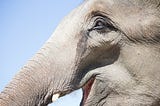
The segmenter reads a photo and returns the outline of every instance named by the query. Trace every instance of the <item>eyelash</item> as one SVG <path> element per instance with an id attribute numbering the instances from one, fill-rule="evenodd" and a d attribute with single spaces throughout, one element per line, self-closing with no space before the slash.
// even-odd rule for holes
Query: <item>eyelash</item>
<path id="1" fill-rule="evenodd" d="M 94 22 L 93 26 L 90 30 L 89 28 L 89 31 L 95 30 L 99 32 L 106 32 L 114 30 L 115 32 L 117 30 L 110 21 L 110 19 L 108 19 L 108 20 L 101 16 L 101 17 L 96 18 Z"/>
<path id="2" fill-rule="evenodd" d="M 100 30 L 105 28 L 106 27 L 106 23 L 104 19 L 100 18 L 99 18 L 95 20 L 93 28 L 94 29 Z"/>

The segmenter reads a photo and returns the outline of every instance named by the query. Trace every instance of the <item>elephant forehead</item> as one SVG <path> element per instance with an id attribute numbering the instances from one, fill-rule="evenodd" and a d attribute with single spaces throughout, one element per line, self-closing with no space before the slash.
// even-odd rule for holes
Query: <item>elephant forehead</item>
<path id="1" fill-rule="evenodd" d="M 82 35 L 81 36 L 81 31 L 85 29 L 89 22 L 87 22 L 87 18 L 90 18 L 90 14 L 94 11 L 96 11 L 95 9 L 100 7 L 102 8 L 107 6 L 103 6 L 100 4 L 102 4 L 101 0 L 99 1 L 97 6 L 95 5 L 97 1 L 95 0 L 92 1 L 87 1 L 83 3 L 78 7 L 76 8 L 68 15 L 63 19 L 54 32 L 49 40 L 49 41 L 53 41 L 54 38 L 55 41 L 54 42 L 58 44 L 65 44 L 70 42 L 77 43 L 81 37 Z M 105 10 L 107 9 L 102 9 Z"/>
<path id="2" fill-rule="evenodd" d="M 82 4 L 77 8 L 73 10 L 70 14 L 65 17 L 59 25 L 53 34 L 53 36 L 55 35 L 59 35 L 54 39 L 60 39 L 60 41 L 68 41 L 68 39 L 72 39 L 82 30 L 84 30 L 81 28 L 86 28 L 86 27 L 89 22 L 87 22 L 89 17 L 90 19 L 92 14 L 93 15 L 98 11 L 102 13 L 106 13 L 104 14 L 111 19 L 116 23 L 121 26 L 121 25 L 126 26 L 120 23 L 123 23 L 132 22 L 134 21 L 129 21 L 132 19 L 131 18 L 126 18 L 130 16 L 129 15 L 133 15 L 139 12 L 139 8 L 136 8 L 132 6 L 129 5 L 132 5 L 128 2 L 120 2 L 116 0 L 88 0 Z M 136 19 L 136 14 L 134 18 L 132 18 L 133 19 Z M 128 7 L 127 7 L 123 5 L 128 5 Z M 130 25 L 132 24 L 130 23 L 129 23 Z M 127 1 L 129 0 L 124 0 Z M 135 11 L 136 10 L 138 11 Z M 131 13 L 132 11 L 132 14 Z M 124 21 L 126 22 L 123 22 Z"/>
<path id="3" fill-rule="evenodd" d="M 119 29 L 120 29 L 127 35 L 136 39 L 141 39 L 142 35 L 141 37 L 142 32 L 144 37 L 149 38 L 154 37 L 152 33 L 159 33 L 157 28 L 159 28 L 159 11 L 158 13 L 157 8 L 154 4 L 150 3 L 146 3 L 145 1 L 141 0 L 119 0 L 89 0 L 85 2 L 85 8 L 87 8 L 87 17 L 89 17 L 91 13 L 92 14 L 96 13 L 96 11 L 103 13 L 117 25 Z M 151 29 L 150 27 L 154 27 L 153 26 L 155 27 Z"/>
<path id="4" fill-rule="evenodd" d="M 52 36 L 56 41 L 62 43 L 60 44 L 65 44 L 65 42 L 72 41 L 72 45 L 73 43 L 77 43 L 81 37 L 81 31 L 86 30 L 87 30 L 88 26 L 88 25 L 90 22 L 91 16 L 95 15 L 96 12 L 103 14 L 113 21 L 119 28 L 129 36 L 135 37 L 138 38 L 140 37 L 141 31 L 143 31 L 147 30 L 147 32 L 151 33 L 154 31 L 150 30 L 148 32 L 148 28 L 155 25 L 157 19 L 155 14 L 156 14 L 154 9 L 150 8 L 148 8 L 144 5 L 138 3 L 138 2 L 127 0 L 120 1 L 118 0 L 87 0 L 77 8 L 72 11 L 69 15 L 64 18 L 64 19 L 60 24 Z"/>

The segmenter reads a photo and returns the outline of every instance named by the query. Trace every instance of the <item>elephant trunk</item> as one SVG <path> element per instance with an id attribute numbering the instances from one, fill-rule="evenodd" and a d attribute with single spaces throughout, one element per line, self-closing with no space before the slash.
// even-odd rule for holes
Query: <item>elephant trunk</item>
<path id="1" fill-rule="evenodd" d="M 68 79 L 72 79 L 70 78 L 64 78 L 72 75 L 66 75 L 69 73 L 65 72 L 66 67 L 62 67 L 66 64 L 62 65 L 63 63 L 62 61 L 60 64 L 60 59 L 58 59 L 59 55 L 58 57 L 52 54 L 56 54 L 57 51 L 58 53 L 58 49 L 51 47 L 52 44 L 48 42 L 43 47 L 32 59 L 28 61 L 28 62 L 12 80 L 7 86 L 0 94 L 0 106 L 44 106 L 52 102 L 52 96 L 55 94 L 60 93 L 60 97 L 61 96 L 65 94 L 71 90 L 70 86 L 69 85 L 70 82 L 65 80 Z M 64 74 L 64 75 L 61 74 L 65 73 Z"/>
<path id="2" fill-rule="evenodd" d="M 76 84 L 79 82 L 80 78 L 75 78 L 79 65 L 81 54 L 82 54 L 84 50 L 83 49 L 85 45 L 86 37 L 82 37 L 78 35 L 81 35 L 82 31 L 78 32 L 77 31 L 81 25 L 82 20 L 78 20 L 77 16 L 80 17 L 80 14 L 74 15 L 80 10 L 76 9 L 69 14 L 71 15 L 66 16 L 64 19 L 56 29 L 53 34 L 36 55 L 30 60 L 28 62 L 20 71 L 9 84 L 0 94 L 0 106 L 44 106 L 48 104 L 52 101 L 52 97 L 57 98 L 57 93 L 59 97 L 60 96 L 63 96 L 78 88 Z M 56 96 L 54 96 L 53 97 L 54 93 Z"/>

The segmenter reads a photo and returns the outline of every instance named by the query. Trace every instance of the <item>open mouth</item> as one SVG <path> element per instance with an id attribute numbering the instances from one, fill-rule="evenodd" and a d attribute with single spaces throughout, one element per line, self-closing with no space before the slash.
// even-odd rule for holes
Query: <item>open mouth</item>
<path id="1" fill-rule="evenodd" d="M 91 78 L 82 88 L 83 92 L 83 96 L 80 106 L 84 106 L 87 100 L 89 95 L 92 88 L 92 86 L 94 82 L 95 78 Z"/>

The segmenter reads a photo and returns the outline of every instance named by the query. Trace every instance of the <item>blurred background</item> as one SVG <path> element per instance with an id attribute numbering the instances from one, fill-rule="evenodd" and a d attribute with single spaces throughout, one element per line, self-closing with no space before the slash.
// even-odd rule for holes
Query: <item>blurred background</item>
<path id="1" fill-rule="evenodd" d="M 40 48 L 50 36 L 51 35 L 58 24 L 63 18 L 65 16 L 72 10 L 76 7 L 81 4 L 83 0 L 0 0 L 0 91 L 2 91 L 4 87 L 14 76 L 18 71 Z M 81 99 L 82 94 L 81 90 L 74 92 L 71 94 L 61 98 L 59 100 L 49 106 L 79 106 Z"/>

